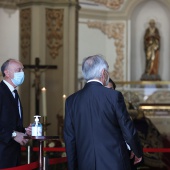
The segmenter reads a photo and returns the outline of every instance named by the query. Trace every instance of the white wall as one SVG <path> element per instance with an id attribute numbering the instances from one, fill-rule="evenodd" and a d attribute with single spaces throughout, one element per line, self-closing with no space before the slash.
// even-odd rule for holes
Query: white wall
<path id="1" fill-rule="evenodd" d="M 2 65 L 2 64 L 5 60 L 9 58 L 13 58 L 18 59 L 19 57 L 19 12 L 18 10 L 14 10 L 4 9 L 0 8 L 0 65 Z"/>
<path id="2" fill-rule="evenodd" d="M 167 8 L 164 4 L 158 1 L 152 0 L 148 1 L 145 1 L 137 6 L 132 14 L 131 19 L 131 67 L 130 76 L 132 81 L 140 80 L 142 74 L 143 74 L 145 67 L 145 59 L 144 48 L 143 39 L 146 28 L 148 27 L 148 23 L 151 18 L 155 19 L 158 28 L 160 33 L 161 39 L 160 59 L 159 71 L 159 75 L 160 75 L 162 80 L 170 80 L 170 74 L 169 76 L 170 69 L 169 65 L 170 61 L 170 37 L 169 39 L 170 33 L 170 28 L 169 21 L 170 13 Z"/>
<path id="3" fill-rule="evenodd" d="M 116 57 L 115 49 L 114 40 L 113 38 L 109 39 L 108 36 L 99 29 L 97 28 L 89 28 L 87 24 L 88 20 L 84 20 L 80 19 L 79 24 L 79 33 L 78 38 L 79 36 L 78 43 L 78 62 L 79 66 L 78 70 L 79 74 L 78 76 L 79 78 L 82 77 L 81 72 L 81 67 L 83 59 L 83 58 L 87 57 L 91 55 L 100 54 L 104 55 L 104 56 L 107 61 L 109 65 L 109 71 L 113 71 L 114 62 Z M 104 23 L 106 21 L 102 21 L 102 20 L 98 22 Z M 89 20 L 92 21 L 93 23 L 93 20 Z"/>

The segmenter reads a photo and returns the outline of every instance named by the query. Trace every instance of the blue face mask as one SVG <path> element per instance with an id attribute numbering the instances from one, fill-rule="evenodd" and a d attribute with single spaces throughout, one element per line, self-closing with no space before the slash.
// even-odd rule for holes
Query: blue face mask
<path id="1" fill-rule="evenodd" d="M 24 72 L 15 72 L 14 74 L 14 78 L 12 79 L 11 80 L 15 86 L 18 86 L 22 84 L 24 80 Z"/>

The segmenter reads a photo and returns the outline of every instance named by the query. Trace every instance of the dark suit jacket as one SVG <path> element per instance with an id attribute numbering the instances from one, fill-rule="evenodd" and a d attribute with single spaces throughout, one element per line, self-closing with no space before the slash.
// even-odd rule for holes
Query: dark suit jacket
<path id="1" fill-rule="evenodd" d="M 138 157 L 142 157 L 142 149 L 138 137 L 137 133 L 131 120 L 127 112 L 123 97 L 121 93 L 105 87 L 97 82 L 89 82 L 91 83 L 86 83 L 85 87 L 81 90 L 67 98 L 66 103 L 66 110 L 64 126 L 64 137 L 66 146 L 66 150 L 68 161 L 68 170 L 130 170 L 130 160 L 125 141 L 129 144 L 131 148 Z"/>
<path id="2" fill-rule="evenodd" d="M 19 164 L 20 150 L 20 144 L 15 141 L 14 140 L 12 137 L 12 132 L 14 131 L 25 132 L 22 122 L 22 117 L 20 118 L 18 110 L 18 107 L 12 94 L 7 85 L 2 81 L 0 84 L 0 168 L 6 168 L 16 166 Z"/>

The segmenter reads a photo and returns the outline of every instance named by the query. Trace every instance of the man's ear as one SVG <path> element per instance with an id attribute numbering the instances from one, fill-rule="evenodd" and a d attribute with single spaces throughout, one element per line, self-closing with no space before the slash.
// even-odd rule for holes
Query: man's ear
<path id="1" fill-rule="evenodd" d="M 104 68 L 101 72 L 100 82 L 101 81 L 104 85 L 105 79 L 105 71 Z"/>
<path id="2" fill-rule="evenodd" d="M 105 72 L 104 68 L 101 72 L 101 77 L 104 77 L 105 73 Z"/>
<path id="3" fill-rule="evenodd" d="M 5 70 L 4 73 L 6 77 L 9 77 L 9 70 Z"/>
<path id="4" fill-rule="evenodd" d="M 104 69 L 102 69 L 101 74 L 105 73 L 104 72 Z"/>

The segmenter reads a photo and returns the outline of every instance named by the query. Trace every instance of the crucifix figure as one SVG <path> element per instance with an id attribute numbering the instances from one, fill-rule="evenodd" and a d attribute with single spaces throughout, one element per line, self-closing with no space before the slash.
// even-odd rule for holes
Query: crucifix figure
<path id="1" fill-rule="evenodd" d="M 35 65 L 24 65 L 24 68 L 27 69 L 33 69 L 32 73 L 33 72 L 35 76 L 35 77 L 33 85 L 34 88 L 35 86 L 35 114 L 38 115 L 39 115 L 39 98 L 41 90 L 40 85 L 40 79 L 41 73 L 48 69 L 57 69 L 57 66 L 55 65 L 39 65 L 40 61 L 40 59 L 39 58 L 35 58 Z"/>

